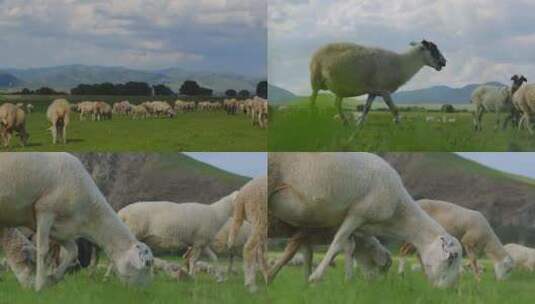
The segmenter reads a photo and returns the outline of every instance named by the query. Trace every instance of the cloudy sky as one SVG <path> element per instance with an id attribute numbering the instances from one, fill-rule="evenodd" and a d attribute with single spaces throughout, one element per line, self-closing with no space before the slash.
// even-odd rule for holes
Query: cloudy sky
<path id="1" fill-rule="evenodd" d="M 435 42 L 448 60 L 448 66 L 439 73 L 428 67 L 423 69 L 401 90 L 421 88 L 433 85 L 446 85 L 454 87 L 489 81 L 498 81 L 508 84 L 512 74 L 522 73 L 529 79 L 535 79 L 535 4 L 533 0 L 504 1 L 500 0 L 406 0 L 386 1 L 364 0 L 270 0 L 268 15 L 269 36 L 268 53 L 268 71 L 270 82 L 300 94 L 310 93 L 308 78 L 308 64 L 311 54 L 319 47 L 326 43 L 340 41 L 349 41 L 366 45 L 377 46 L 400 52 L 406 50 L 410 41 L 425 39 Z"/>
<path id="2" fill-rule="evenodd" d="M 140 69 L 158 69 L 178 66 L 188 69 L 233 72 L 257 76 L 265 75 L 266 65 L 266 0 L 79 0 L 0 0 L 0 67 L 27 68 L 71 64 L 122 66 Z"/>
<path id="3" fill-rule="evenodd" d="M 252 152 L 248 153 L 236 152 L 221 153 L 215 152 L 195 152 L 191 153 L 184 153 L 194 158 L 224 170 L 245 176 L 254 177 L 267 174 L 267 153 L 259 152 Z"/>
<path id="4" fill-rule="evenodd" d="M 535 153 L 531 152 L 499 153 L 490 153 L 468 152 L 463 152 L 458 154 L 465 158 L 471 159 L 490 167 L 507 172 L 519 175 L 529 176 L 527 177 L 535 178 Z"/>

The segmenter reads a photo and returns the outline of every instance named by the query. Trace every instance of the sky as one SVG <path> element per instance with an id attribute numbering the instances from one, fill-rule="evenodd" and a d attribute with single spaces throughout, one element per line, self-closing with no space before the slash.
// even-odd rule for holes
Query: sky
<path id="1" fill-rule="evenodd" d="M 300 94 L 310 94 L 308 65 L 310 57 L 315 50 L 326 43 L 343 41 L 384 48 L 398 52 L 407 51 L 410 42 L 425 39 L 435 42 L 448 61 L 447 67 L 440 72 L 425 67 L 400 90 L 418 89 L 436 85 L 447 85 L 453 87 L 461 87 L 467 84 L 498 81 L 508 85 L 513 74 L 523 74 L 529 79 L 535 79 L 535 5 L 533 0 L 504 1 L 500 0 L 406 0 L 386 1 L 364 0 L 270 0 L 268 15 L 268 73 L 270 83 Z"/>
<path id="2" fill-rule="evenodd" d="M 261 152 L 251 152 L 247 153 L 241 152 L 228 152 L 224 153 L 212 152 L 189 152 L 184 154 L 186 154 L 196 159 L 227 171 L 241 175 L 251 177 L 261 176 L 267 174 L 267 153 Z"/>
<path id="3" fill-rule="evenodd" d="M 459 152 L 458 154 L 463 157 L 476 161 L 487 166 L 510 173 L 535 178 L 535 152 L 514 152 L 506 153 L 508 152 L 492 153 L 466 152 Z"/>
<path id="4" fill-rule="evenodd" d="M 0 0 L 0 67 L 23 68 L 76 64 L 116 66 L 147 70 L 152 70 L 173 67 L 181 67 L 185 69 L 236 73 L 245 75 L 266 77 L 266 0 L 57 0 Z"/>

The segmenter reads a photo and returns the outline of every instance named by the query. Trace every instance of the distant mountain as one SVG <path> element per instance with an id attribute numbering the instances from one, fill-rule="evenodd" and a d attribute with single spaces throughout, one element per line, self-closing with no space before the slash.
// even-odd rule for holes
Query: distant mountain
<path id="1" fill-rule="evenodd" d="M 4 69 L 0 73 L 8 73 L 21 80 L 22 82 L 16 85 L 20 87 L 25 86 L 33 89 L 44 86 L 51 87 L 55 89 L 67 91 L 81 83 L 92 84 L 105 82 L 118 83 L 124 83 L 130 81 L 135 81 L 146 82 L 150 84 L 165 84 L 177 91 L 185 80 L 195 80 L 202 86 L 213 89 L 217 93 L 221 93 L 229 89 L 233 89 L 240 90 L 244 89 L 254 93 L 256 89 L 256 84 L 263 79 L 226 73 L 197 72 L 187 71 L 177 68 L 172 68 L 153 71 L 148 71 L 138 70 L 121 67 L 112 67 L 77 65 L 67 65 L 65 66 L 60 66 L 41 68 L 19 69 Z"/>
<path id="2" fill-rule="evenodd" d="M 481 84 L 471 84 L 458 88 L 453 88 L 446 86 L 435 86 L 423 89 L 406 91 L 399 91 L 393 94 L 394 101 L 398 104 L 466 104 L 470 103 L 471 94 L 476 87 Z M 490 82 L 485 84 L 493 85 L 506 86 L 498 82 Z"/>
<path id="3" fill-rule="evenodd" d="M 6 73 L 0 72 L 0 88 L 13 88 L 18 87 L 24 84 L 24 82 L 10 73 Z"/>
<path id="4" fill-rule="evenodd" d="M 268 99 L 271 104 L 275 105 L 280 104 L 284 104 L 295 99 L 297 96 L 295 95 L 291 92 L 282 88 L 269 84 L 268 87 Z"/>

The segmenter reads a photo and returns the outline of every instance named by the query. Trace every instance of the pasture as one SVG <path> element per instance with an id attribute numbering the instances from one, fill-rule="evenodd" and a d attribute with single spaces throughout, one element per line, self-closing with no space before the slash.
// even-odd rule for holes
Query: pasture
<path id="1" fill-rule="evenodd" d="M 96 122 L 90 120 L 80 121 L 78 113 L 71 113 L 71 122 L 68 128 L 68 141 L 66 145 L 61 144 L 53 145 L 48 123 L 45 113 L 49 103 L 58 96 L 22 96 L 2 95 L 0 102 L 8 101 L 14 103 L 20 102 L 31 103 L 35 106 L 34 112 L 28 115 L 26 125 L 30 138 L 27 147 L 21 147 L 19 138 L 13 137 L 9 151 L 147 151 L 169 152 L 184 151 L 266 151 L 267 131 L 257 127 L 253 127 L 249 119 L 244 114 L 228 115 L 223 111 L 178 113 L 174 119 L 164 118 L 132 119 L 122 115 L 114 115 L 113 119 Z M 139 103 L 150 98 L 146 97 L 104 96 L 68 96 L 69 101 L 74 102 L 82 100 L 103 100 L 109 103 L 127 99 L 134 103 Z M 165 100 L 165 98 L 151 97 L 152 100 Z M 0 151 L 8 151 L 2 147 Z"/>
<path id="2" fill-rule="evenodd" d="M 422 151 L 439 151 L 443 152 L 468 151 L 533 151 L 535 147 L 535 136 L 530 136 L 526 130 L 519 131 L 510 127 L 504 131 L 495 129 L 495 115 L 491 113 L 486 113 L 483 118 L 483 131 L 479 133 L 474 132 L 471 112 L 442 113 L 436 110 L 401 111 L 401 122 L 398 126 L 393 122 L 391 112 L 379 111 L 370 111 L 366 123 L 358 128 L 355 123 L 349 126 L 345 126 L 333 117 L 338 113 L 334 107 L 334 98 L 329 95 L 321 95 L 318 99 L 318 111 L 311 111 L 308 105 L 308 98 L 301 98 L 293 102 L 283 110 L 273 109 L 270 114 L 271 118 L 268 143 L 268 151 Z M 356 102 L 349 100 L 344 102 L 345 110 L 354 111 Z M 374 106 L 385 105 L 380 101 L 376 101 Z M 433 117 L 434 121 L 426 121 L 426 117 Z"/>
<path id="3" fill-rule="evenodd" d="M 483 303 L 487 304 L 498 303 L 532 303 L 532 286 L 535 282 L 535 274 L 515 270 L 507 281 L 501 283 L 494 280 L 488 260 L 483 262 L 487 269 L 478 285 L 471 273 L 464 273 L 457 288 L 440 290 L 430 287 L 422 273 L 407 271 L 403 278 L 396 273 L 397 263 L 393 265 L 388 275 L 373 281 L 364 281 L 360 273 L 351 282 L 345 282 L 343 272 L 343 259 L 339 258 L 336 268 L 330 268 L 322 282 L 312 286 L 305 284 L 301 267 L 288 267 L 282 270 L 277 279 L 267 288 L 261 287 L 256 294 L 250 294 L 242 285 L 242 274 L 235 274 L 227 282 L 217 283 L 213 278 L 201 273 L 196 281 L 175 281 L 162 274 L 157 274 L 152 284 L 147 289 L 136 289 L 124 287 L 115 277 L 103 283 L 104 270 L 100 269 L 93 277 L 87 270 L 68 276 L 60 283 L 39 293 L 21 288 L 11 273 L 2 273 L 0 285 L 0 304 L 33 303 L 75 303 L 79 304 L 92 303 L 255 303 L 409 303 Z"/>

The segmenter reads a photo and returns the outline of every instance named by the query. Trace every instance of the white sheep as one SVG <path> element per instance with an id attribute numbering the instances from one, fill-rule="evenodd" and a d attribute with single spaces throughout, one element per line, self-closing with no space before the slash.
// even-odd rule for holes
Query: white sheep
<path id="1" fill-rule="evenodd" d="M 519 129 L 525 126 L 532 135 L 533 131 L 530 119 L 535 113 L 535 84 L 522 84 L 518 89 L 513 96 L 513 103 L 516 109 L 518 109 L 522 114 L 518 125 Z"/>
<path id="2" fill-rule="evenodd" d="M 6 228 L 4 229 L 0 229 L 0 242 L 5 255 L 7 264 L 14 274 L 20 284 L 26 288 L 30 288 L 34 286 L 35 267 L 36 257 L 36 249 L 33 243 L 29 240 L 16 228 Z"/>
<path id="3" fill-rule="evenodd" d="M 273 216 L 295 227 L 310 228 L 327 228 L 338 229 L 322 261 L 308 279 L 312 282 L 320 280 L 328 266 L 338 252 L 344 248 L 353 232 L 365 235 L 387 235 L 413 243 L 421 255 L 427 276 L 434 286 L 445 287 L 454 285 L 458 279 L 460 262 L 462 258 L 462 249 L 459 241 L 448 233 L 416 204 L 405 188 L 398 173 L 380 157 L 367 153 L 271 153 L 268 160 L 269 176 L 269 209 Z"/>
<path id="4" fill-rule="evenodd" d="M 33 104 L 29 103 L 27 104 L 26 105 L 26 111 L 29 115 L 30 114 L 32 113 L 34 108 Z"/>
<path id="5" fill-rule="evenodd" d="M 95 102 L 91 101 L 85 101 L 78 103 L 76 106 L 77 111 L 80 113 L 79 118 L 81 121 L 86 119 L 86 115 L 91 115 L 94 111 Z"/>
<path id="6" fill-rule="evenodd" d="M 144 119 L 148 117 L 149 116 L 149 112 L 148 112 L 146 107 L 141 105 L 134 105 L 132 108 L 131 113 L 132 111 L 132 117 L 133 119 L 140 118 Z"/>
<path id="7" fill-rule="evenodd" d="M 524 246 L 517 244 L 511 243 L 504 246 L 504 247 L 507 252 L 512 258 L 516 267 L 524 269 L 530 271 L 535 271 L 535 249 Z"/>
<path id="8" fill-rule="evenodd" d="M 503 111 L 508 114 L 505 119 L 503 124 L 502 129 L 506 129 L 508 122 L 514 117 L 514 108 L 512 100 L 513 95 L 525 79 L 524 77 L 520 78 L 516 75 L 511 78 L 514 82 L 511 88 L 505 86 L 483 85 L 477 87 L 471 94 L 471 102 L 474 106 L 473 119 L 475 131 L 481 131 L 482 129 L 481 123 L 484 112 L 494 112 L 496 117 L 496 124 L 495 129 L 500 128 L 500 115 Z"/>
<path id="9" fill-rule="evenodd" d="M 364 122 L 376 96 L 381 96 L 394 116 L 395 123 L 399 122 L 399 112 L 391 98 L 391 94 L 413 77 L 423 66 L 427 65 L 439 71 L 446 65 L 446 60 L 433 42 L 423 40 L 419 43 L 412 42 L 410 50 L 401 54 L 378 48 L 372 48 L 350 43 L 339 43 L 329 44 L 316 51 L 311 60 L 310 67 L 310 77 L 312 90 L 311 105 L 314 109 L 319 90 L 329 90 L 336 95 L 335 104 L 340 115 L 344 122 L 349 123 L 342 111 L 342 99 L 346 97 L 353 97 L 368 94 L 368 96 L 359 124 Z"/>
<path id="10" fill-rule="evenodd" d="M 0 193 L 0 227 L 12 227 L 25 226 L 35 231 L 37 254 L 35 289 L 40 290 L 46 286 L 62 278 L 65 271 L 77 256 L 76 238 L 83 237 L 92 241 L 102 248 L 117 267 L 121 280 L 128 284 L 143 284 L 149 281 L 153 258 L 149 247 L 138 241 L 122 222 L 101 193 L 93 180 L 80 161 L 73 156 L 65 153 L 0 153 L 0 165 L 3 173 L 0 177 L 1 188 Z M 53 274 L 49 275 L 45 262 L 50 246 L 50 239 L 57 241 L 65 251 L 64 258 Z"/>
<path id="11" fill-rule="evenodd" d="M 435 220 L 449 233 L 460 240 L 465 250 L 477 279 L 480 280 L 480 271 L 478 267 L 477 258 L 484 252 L 494 264 L 495 275 L 497 280 L 503 280 L 513 268 L 513 262 L 511 258 L 507 253 L 499 239 L 486 219 L 480 212 L 462 207 L 448 202 L 424 199 L 417 202 L 423 210 Z M 412 250 L 406 245 L 402 247 L 402 252 L 401 256 L 407 255 Z M 404 259 L 400 257 L 400 273 L 403 269 Z"/>
<path id="12" fill-rule="evenodd" d="M 188 262 L 190 275 L 194 276 L 196 269 L 195 264 L 202 252 L 207 252 L 214 259 L 214 255 L 209 248 L 216 234 L 231 216 L 234 202 L 237 192 L 234 192 L 209 205 L 197 203 L 177 203 L 161 201 L 157 202 L 139 202 L 131 204 L 123 208 L 118 212 L 119 216 L 139 240 L 146 242 L 155 252 L 168 251 L 175 251 L 182 248 L 192 247 Z"/>
<path id="13" fill-rule="evenodd" d="M 230 231 L 233 221 L 233 217 L 231 217 L 218 232 L 214 238 L 210 246 L 216 254 L 220 255 L 223 254 L 228 253 L 229 257 L 229 263 L 227 271 L 230 275 L 233 271 L 234 256 L 241 255 L 245 244 L 250 236 L 252 232 L 252 225 L 245 221 L 242 224 L 238 233 L 233 242 L 232 248 L 227 248 L 227 241 L 229 237 Z"/>
<path id="14" fill-rule="evenodd" d="M 63 144 L 66 144 L 67 140 L 67 128 L 69 124 L 70 120 L 70 112 L 71 108 L 69 102 L 65 99 L 55 99 L 50 105 L 47 110 L 47 118 L 52 125 L 49 129 L 51 130 L 53 139 L 53 144 L 56 144 L 58 135 L 62 140 Z"/>
<path id="15" fill-rule="evenodd" d="M 0 133 L 2 137 L 4 148 L 9 146 L 13 131 L 16 132 L 20 139 L 22 146 L 26 145 L 29 135 L 26 131 L 25 123 L 26 121 L 26 114 L 21 108 L 14 105 L 10 103 L 6 103 L 0 106 Z"/>

